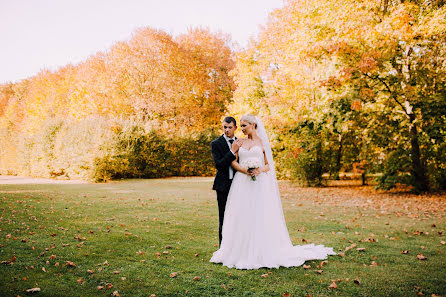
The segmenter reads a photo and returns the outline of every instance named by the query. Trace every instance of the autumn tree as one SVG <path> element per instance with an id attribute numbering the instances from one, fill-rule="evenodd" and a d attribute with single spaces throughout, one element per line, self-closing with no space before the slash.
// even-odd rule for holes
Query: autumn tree
<path id="1" fill-rule="evenodd" d="M 389 122 L 394 121 L 398 122 L 399 126 L 387 135 L 394 135 L 402 140 L 399 144 L 399 153 L 407 154 L 410 160 L 410 179 L 407 183 L 412 184 L 417 192 L 428 191 L 429 183 L 426 171 L 427 155 L 431 141 L 444 141 L 444 135 L 429 132 L 428 122 L 435 122 L 435 126 L 439 127 L 445 123 L 443 117 L 446 110 L 444 86 L 446 70 L 444 60 L 446 29 L 446 7 L 437 9 L 431 5 L 421 6 L 411 3 L 399 3 L 392 7 L 386 6 L 381 19 L 376 14 L 363 28 L 361 34 L 346 30 L 338 32 L 338 38 L 323 48 L 327 53 L 338 57 L 343 77 L 338 76 L 340 83 L 339 88 L 349 89 L 356 93 L 359 100 L 373 104 L 377 113 L 382 111 L 390 117 Z M 392 169 L 388 166 L 382 181 L 386 183 L 386 178 L 397 180 L 398 173 L 405 170 Z M 434 120 L 432 116 L 433 113 L 441 117 Z M 426 151 L 421 151 L 422 143 Z M 420 139 L 426 136 L 426 142 Z"/>
<path id="2" fill-rule="evenodd" d="M 336 163 L 325 168 L 349 168 L 353 162 L 363 161 L 348 157 L 348 149 L 355 148 L 357 158 L 369 159 L 384 174 L 379 181 L 381 186 L 391 189 L 397 182 L 410 183 L 418 193 L 429 189 L 429 179 L 438 187 L 445 177 L 444 165 L 444 117 L 445 113 L 444 84 L 445 7 L 439 2 L 359 1 L 287 1 L 284 7 L 275 11 L 270 15 L 268 23 L 248 49 L 239 55 L 234 73 L 238 87 L 232 107 L 235 112 L 248 107 L 269 119 L 271 129 L 287 134 L 307 121 L 316 122 L 327 139 L 323 141 L 333 148 L 328 154 L 336 155 Z M 352 133 L 352 129 L 357 129 L 361 133 Z"/>
<path id="3" fill-rule="evenodd" d="M 166 142 L 158 145 L 164 149 L 174 151 L 180 147 L 187 147 L 189 156 L 182 155 L 183 160 L 174 159 L 179 164 L 208 146 L 207 142 L 232 96 L 234 89 L 233 79 L 228 74 L 234 66 L 229 37 L 220 33 L 213 33 L 206 29 L 192 29 L 188 32 L 175 38 L 165 32 L 146 27 L 136 30 L 129 40 L 117 43 L 105 52 L 99 52 L 76 65 L 66 65 L 54 71 L 43 70 L 34 76 L 14 84 L 6 84 L 0 87 L 0 171 L 39 175 L 61 175 L 66 174 L 83 178 L 99 170 L 100 164 L 119 164 L 119 166 L 104 166 L 107 176 L 144 176 L 152 171 L 168 175 L 177 172 L 184 174 L 203 174 L 210 170 L 202 167 L 210 161 L 204 157 L 205 162 L 174 171 L 175 165 L 170 165 L 172 170 L 144 169 L 152 164 L 143 158 L 159 158 L 159 166 L 166 165 L 164 158 L 167 154 L 156 156 L 149 150 L 147 155 L 142 154 L 143 148 L 151 147 L 143 142 L 153 138 L 145 134 L 158 133 L 156 139 Z M 188 147 L 194 140 L 203 147 Z M 135 131 L 139 131 L 138 138 L 134 139 Z"/>

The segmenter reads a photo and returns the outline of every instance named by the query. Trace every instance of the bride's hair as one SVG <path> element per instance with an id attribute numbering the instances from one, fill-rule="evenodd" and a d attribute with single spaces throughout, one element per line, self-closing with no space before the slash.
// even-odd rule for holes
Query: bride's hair
<path id="1" fill-rule="evenodd" d="M 241 117 L 240 121 L 245 121 L 251 124 L 254 124 L 255 129 L 257 129 L 257 121 L 255 116 L 251 114 L 246 114 Z"/>

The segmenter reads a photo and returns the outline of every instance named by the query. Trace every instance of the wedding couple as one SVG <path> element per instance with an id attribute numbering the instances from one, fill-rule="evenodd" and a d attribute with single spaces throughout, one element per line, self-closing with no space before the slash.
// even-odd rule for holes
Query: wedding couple
<path id="1" fill-rule="evenodd" d="M 289 236 L 282 208 L 270 143 L 261 119 L 252 115 L 241 116 L 240 123 L 241 129 L 246 138 L 238 139 L 233 135 L 237 128 L 236 121 L 233 117 L 226 117 L 222 123 L 224 134 L 211 143 L 212 155 L 217 171 L 213 187 L 216 191 L 219 211 L 219 233 L 220 247 L 213 255 L 209 262 L 221 263 L 229 268 L 246 269 L 257 269 L 262 267 L 273 268 L 299 266 L 308 260 L 326 259 L 328 255 L 336 255 L 332 248 L 312 244 L 293 246 Z"/>

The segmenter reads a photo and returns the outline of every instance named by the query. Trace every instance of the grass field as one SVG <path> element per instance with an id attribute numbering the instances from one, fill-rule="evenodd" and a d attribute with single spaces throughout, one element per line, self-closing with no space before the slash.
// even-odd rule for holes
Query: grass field
<path id="1" fill-rule="evenodd" d="M 158 296 L 416 296 L 421 293 L 427 296 L 446 296 L 446 218 L 446 195 L 416 196 L 399 192 L 376 192 L 370 187 L 339 184 L 323 188 L 300 188 L 289 182 L 280 183 L 284 211 L 290 236 L 294 244 L 316 243 L 334 247 L 342 255 L 330 256 L 327 262 L 309 261 L 307 269 L 300 267 L 273 269 L 245 270 L 230 269 L 208 261 L 218 245 L 218 216 L 216 199 L 209 178 L 172 178 L 168 179 L 116 181 L 104 184 L 20 184 L 0 185 L 0 296 L 150 296 L 154 294 Z M 40 288 L 40 292 L 32 293 L 25 291 L 32 288 Z"/>

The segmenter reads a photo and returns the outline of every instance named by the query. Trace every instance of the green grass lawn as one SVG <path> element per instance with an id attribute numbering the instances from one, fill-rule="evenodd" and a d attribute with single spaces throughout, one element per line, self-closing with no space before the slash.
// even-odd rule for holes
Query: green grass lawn
<path id="1" fill-rule="evenodd" d="M 294 244 L 315 243 L 333 247 L 344 255 L 330 256 L 321 268 L 321 261 L 308 261 L 309 268 L 298 267 L 274 269 L 244 270 L 232 269 L 208 262 L 218 243 L 218 215 L 216 199 L 209 178 L 172 178 L 168 179 L 119 181 L 102 184 L 32 184 L 0 185 L 0 261 L 0 296 L 112 296 L 115 291 L 121 296 L 245 296 L 290 296 L 414 296 L 422 292 L 425 296 L 446 295 L 445 218 L 446 199 L 444 195 L 415 196 L 396 192 L 376 192 L 369 187 L 339 185 L 322 188 L 300 188 L 288 182 L 280 182 L 284 212 L 290 236 Z M 25 290 L 40 287 L 40 292 L 30 293 Z M 422 261 L 416 257 L 420 254 L 428 258 Z M 328 288 L 334 282 L 338 288 Z"/>

